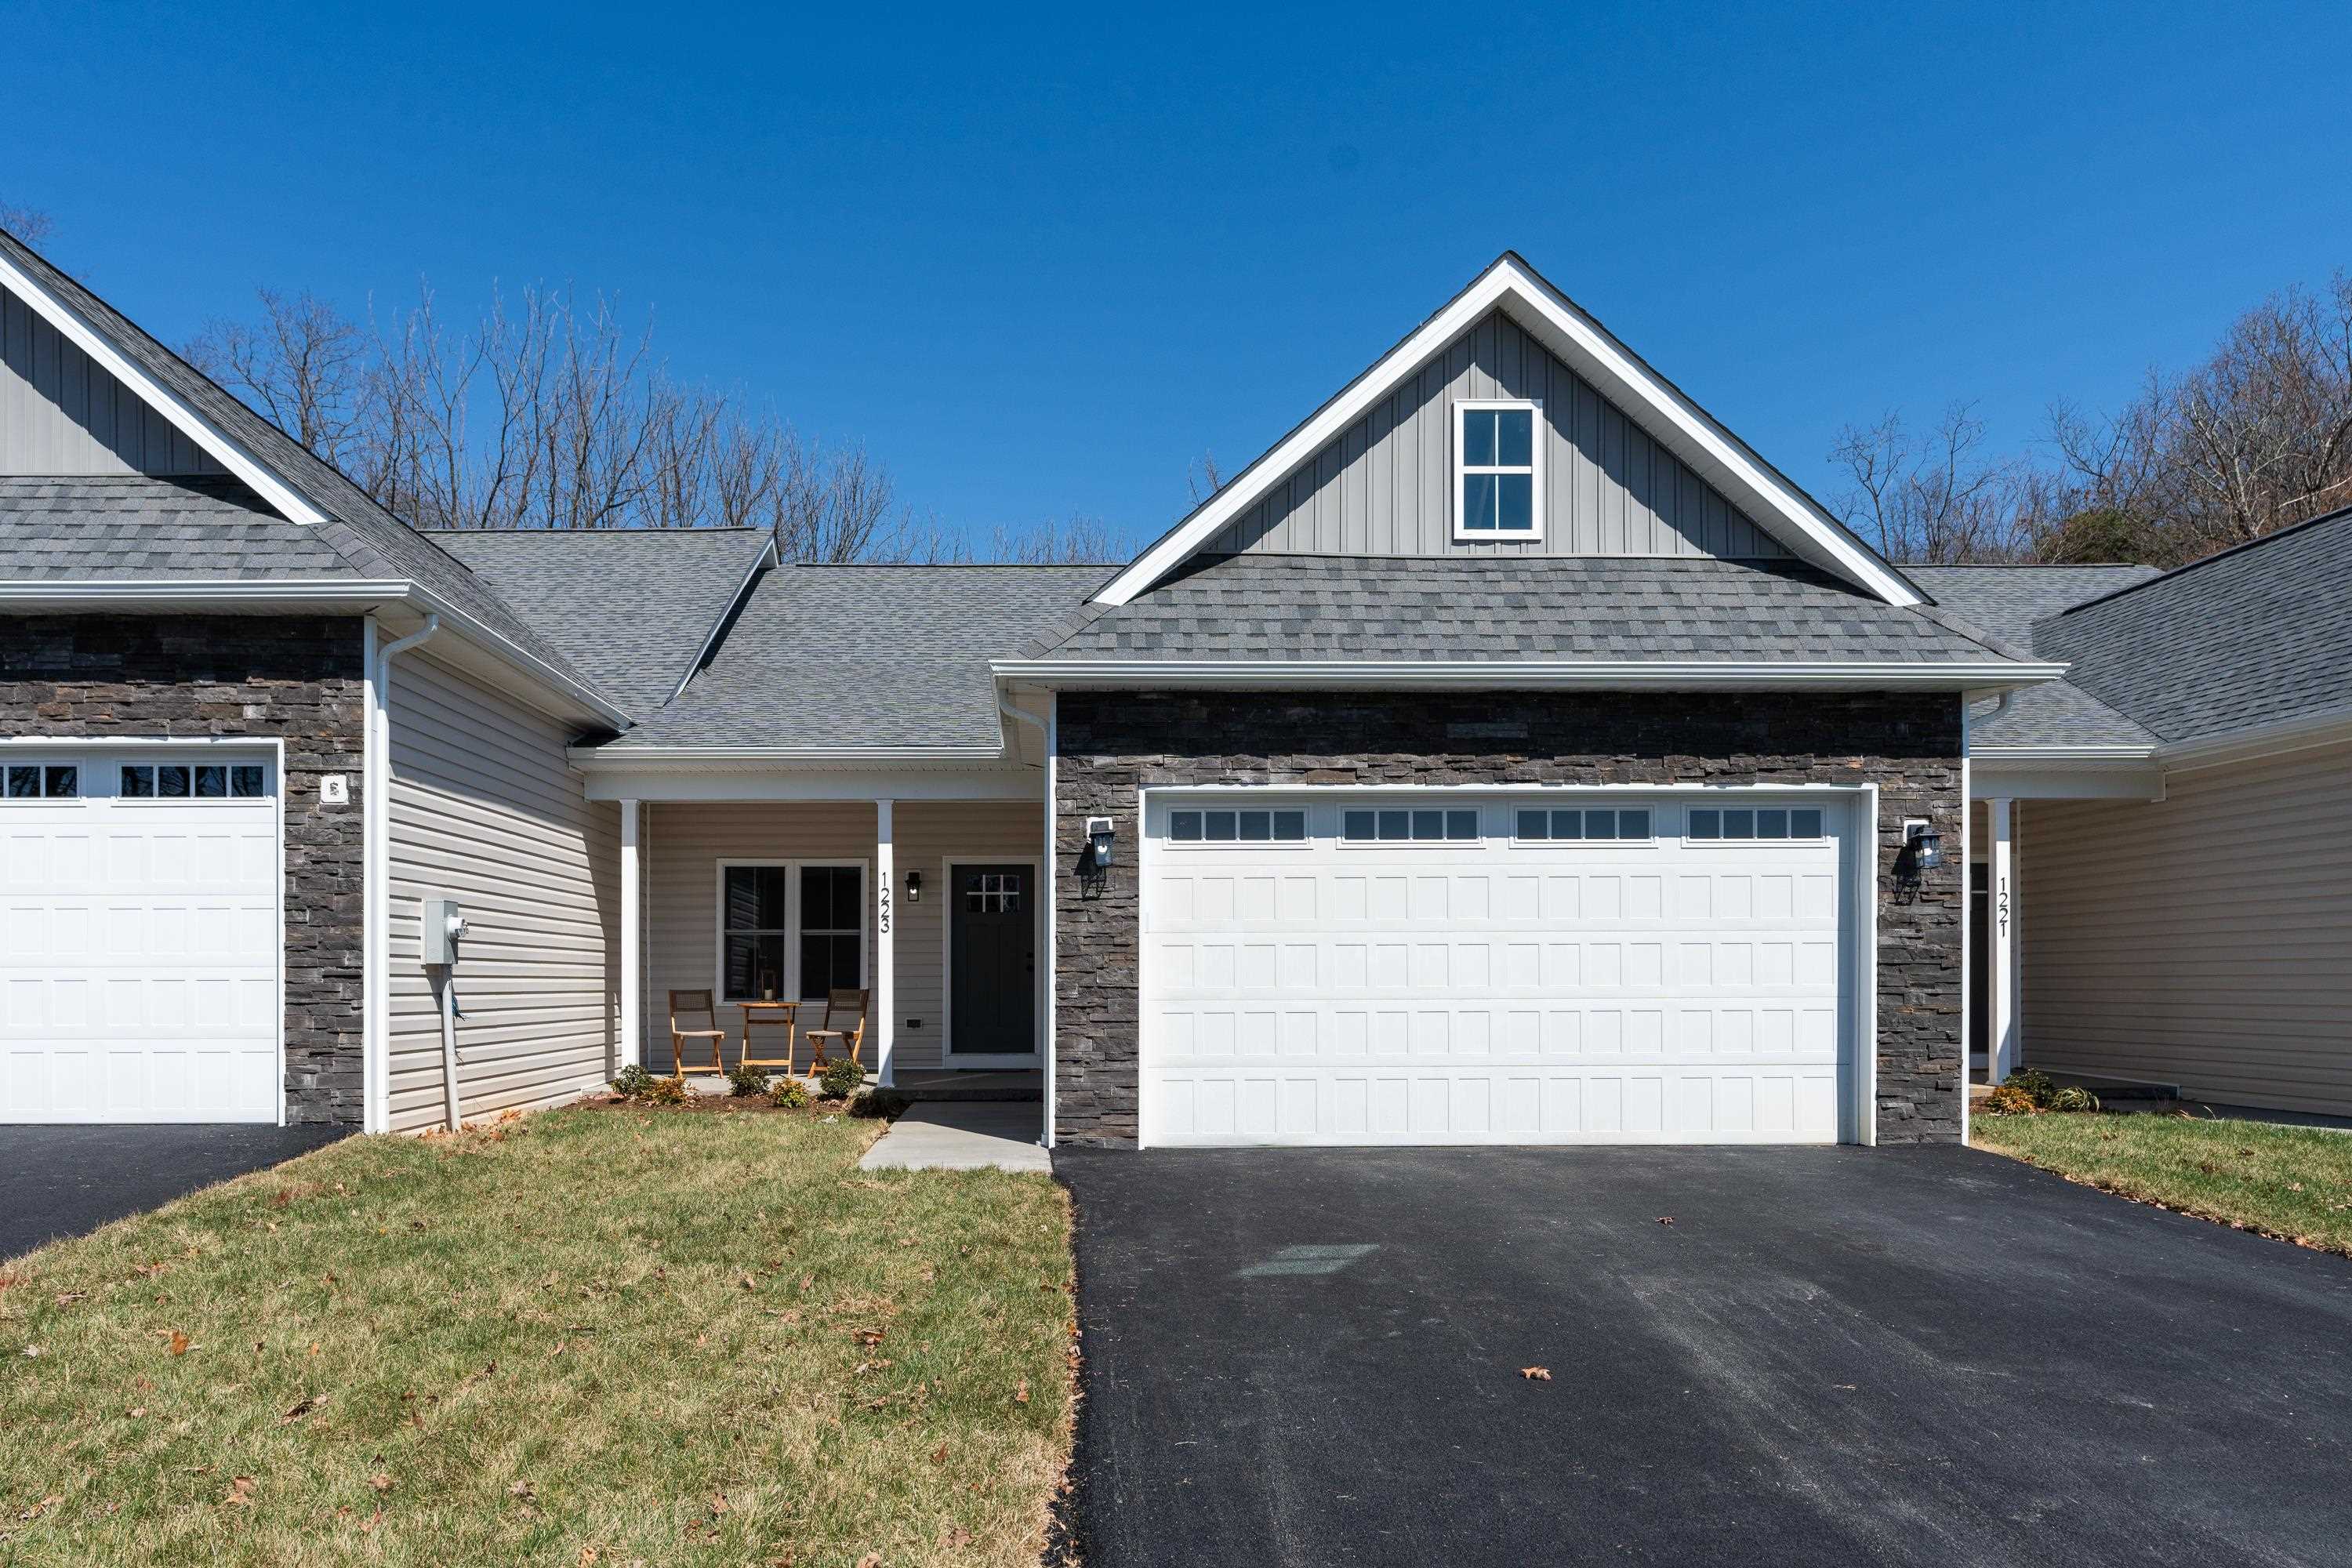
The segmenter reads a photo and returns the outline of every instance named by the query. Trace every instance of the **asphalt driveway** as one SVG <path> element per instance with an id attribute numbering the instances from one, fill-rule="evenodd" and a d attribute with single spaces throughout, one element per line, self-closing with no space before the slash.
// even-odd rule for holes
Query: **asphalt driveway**
<path id="1" fill-rule="evenodd" d="M 2352 1563 L 2352 1263 L 2118 1200 L 1984 1152 L 1940 1150 L 1060 1152 L 1055 1166 L 1075 1194 L 1085 1370 L 1070 1525 L 1088 1568 L 1185 1563 Z"/>
<path id="2" fill-rule="evenodd" d="M 350 1131 L 341 1127 L 194 1124 L 117 1126 L 0 1126 L 0 1258 L 14 1257 L 54 1238 L 79 1234 L 253 1169 L 264 1168 L 333 1141 Z"/>

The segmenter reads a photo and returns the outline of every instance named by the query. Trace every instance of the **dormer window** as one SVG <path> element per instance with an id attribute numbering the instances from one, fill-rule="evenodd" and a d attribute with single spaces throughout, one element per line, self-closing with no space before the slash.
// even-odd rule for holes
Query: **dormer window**
<path id="1" fill-rule="evenodd" d="M 1528 400 L 1466 400 L 1455 404 L 1455 522 L 1454 536 L 1456 540 L 1534 539 L 1541 538 L 1542 498 L 1538 431 L 1541 405 Z"/>

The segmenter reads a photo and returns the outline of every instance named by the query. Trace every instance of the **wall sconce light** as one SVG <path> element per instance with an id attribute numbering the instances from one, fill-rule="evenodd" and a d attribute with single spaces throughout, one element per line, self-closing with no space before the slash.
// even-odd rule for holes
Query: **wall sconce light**
<path id="1" fill-rule="evenodd" d="M 907 872 L 905 882 L 907 901 L 911 904 L 919 903 L 921 896 L 922 876 L 919 869 L 910 869 Z"/>
<path id="2" fill-rule="evenodd" d="M 1894 863 L 1897 886 L 1907 893 L 1916 893 L 1926 873 L 1940 867 L 1943 863 L 1940 833 L 1925 820 L 1911 820 L 1905 824 L 1906 840 Z"/>
<path id="3" fill-rule="evenodd" d="M 1116 835 L 1114 823 L 1108 817 L 1087 818 L 1085 842 L 1076 858 L 1076 868 L 1086 897 L 1097 897 L 1108 880 L 1109 869 L 1113 863 Z"/>

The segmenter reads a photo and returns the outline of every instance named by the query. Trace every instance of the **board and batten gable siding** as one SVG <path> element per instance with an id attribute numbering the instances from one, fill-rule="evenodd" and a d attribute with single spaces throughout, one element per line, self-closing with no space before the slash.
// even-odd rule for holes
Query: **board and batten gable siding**
<path id="1" fill-rule="evenodd" d="M 1783 558 L 1787 550 L 1502 312 L 1494 311 L 1202 546 L 1205 554 L 1261 551 L 1283 553 L 1419 556 L 1495 554 L 1708 556 L 1729 559 Z M 1453 408 L 1460 399 L 1529 398 L 1540 401 L 1548 431 L 1543 458 L 1544 527 L 1541 540 L 1454 541 L 1452 536 Z"/>
<path id="2" fill-rule="evenodd" d="M 2024 1062 L 2048 1071 L 2176 1084 L 2189 1100 L 2352 1115 L 2352 746 L 2337 746 L 2168 774 L 2161 803 L 2024 800 L 2016 807 Z"/>
<path id="3" fill-rule="evenodd" d="M 0 475 L 33 477 L 184 476 L 224 473 L 223 467 L 128 387 L 100 367 L 14 293 L 0 289 Z"/>
<path id="4" fill-rule="evenodd" d="M 566 1100 L 609 1080 L 618 1065 L 619 850 L 617 808 L 585 799 L 583 778 L 565 763 L 570 731 L 555 721 L 419 654 L 397 662 L 391 701 L 390 934 L 391 964 L 390 1124 L 397 1131 L 434 1126 L 445 1115 L 438 1001 L 420 958 L 420 900 L 428 895 L 455 898 L 469 925 L 456 970 L 461 1112 L 468 1118 Z"/>
<path id="5" fill-rule="evenodd" d="M 718 868 L 720 861 L 863 861 L 868 868 L 866 951 L 870 985 L 875 948 L 871 869 L 876 853 L 876 811 L 871 802 L 835 803 L 647 805 L 642 851 L 646 870 L 645 923 L 647 966 L 642 1060 L 652 1070 L 666 1072 L 673 1068 L 667 1005 L 669 990 L 716 990 L 719 983 Z M 939 1068 L 947 1028 L 942 945 L 949 899 L 947 860 L 1034 861 L 1041 852 L 1043 803 L 903 801 L 894 806 L 894 855 L 899 888 L 895 950 L 895 1060 L 898 1071 Z M 740 1056 L 741 1009 L 721 1005 L 717 1024 L 728 1031 L 723 1059 L 731 1066 Z M 908 902 L 902 890 L 908 871 L 921 870 L 925 889 L 920 902 Z M 870 1068 L 877 1064 L 870 1045 L 862 1057 Z M 804 1028 L 818 1021 L 813 1009 L 801 1018 Z"/>

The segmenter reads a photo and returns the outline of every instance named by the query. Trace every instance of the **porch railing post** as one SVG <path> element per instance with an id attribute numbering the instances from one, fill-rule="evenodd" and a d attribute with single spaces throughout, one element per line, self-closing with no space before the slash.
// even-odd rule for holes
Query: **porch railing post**
<path id="1" fill-rule="evenodd" d="M 640 991 L 642 966 L 640 838 L 640 802 L 633 798 L 620 800 L 620 951 L 619 959 L 620 1026 L 619 1051 L 621 1067 L 641 1064 L 642 1000 Z"/>
<path id="2" fill-rule="evenodd" d="M 877 855 L 876 954 L 873 1015 L 868 1026 L 874 1037 L 878 1081 L 885 1087 L 895 1085 L 893 1016 L 895 1007 L 895 969 L 894 942 L 896 879 L 893 833 L 894 801 L 880 797 L 877 802 Z"/>

